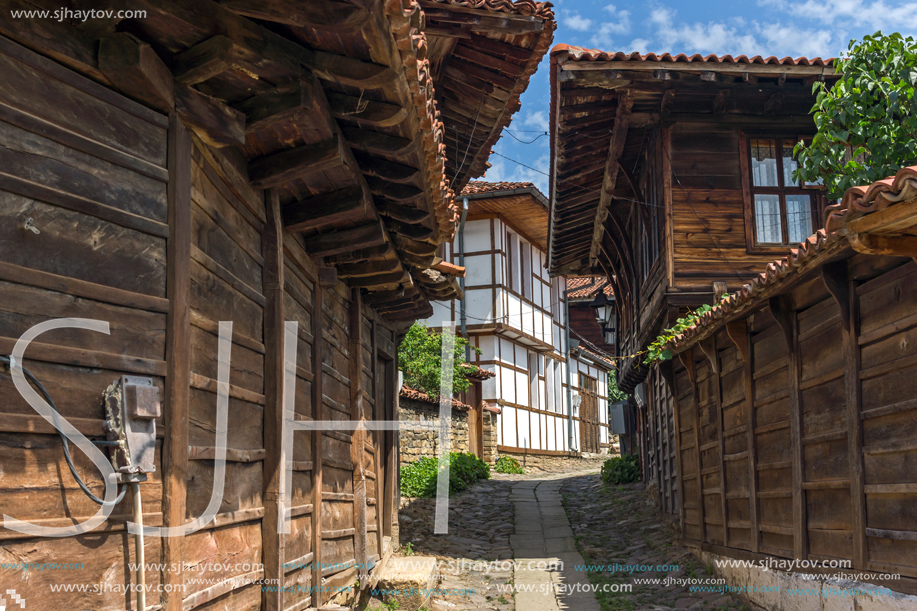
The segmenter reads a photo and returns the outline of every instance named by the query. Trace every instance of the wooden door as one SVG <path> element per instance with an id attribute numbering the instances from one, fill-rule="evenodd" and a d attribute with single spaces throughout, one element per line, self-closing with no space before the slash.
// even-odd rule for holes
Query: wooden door
<path id="1" fill-rule="evenodd" d="M 595 453 L 599 452 L 600 441 L 597 390 L 597 380 L 590 376 L 580 373 L 580 387 L 579 391 L 582 398 L 580 409 L 580 423 L 581 451 Z"/>

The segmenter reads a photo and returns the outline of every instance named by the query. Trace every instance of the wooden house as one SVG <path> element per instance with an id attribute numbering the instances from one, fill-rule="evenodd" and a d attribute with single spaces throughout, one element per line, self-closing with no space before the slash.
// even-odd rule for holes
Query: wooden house
<path id="1" fill-rule="evenodd" d="M 590 359 L 567 349 L 566 283 L 563 278 L 550 279 L 545 265 L 547 254 L 548 201 L 533 184 L 471 181 L 458 197 L 467 210 L 453 242 L 444 244 L 443 259 L 466 270 L 462 283 L 464 299 L 435 304 L 427 325 L 436 328 L 452 322 L 482 353 L 470 355 L 473 362 L 496 376 L 482 383 L 483 400 L 501 406 L 497 431 L 499 452 L 564 456 L 576 452 L 598 452 L 608 444 L 606 387 L 608 364 L 600 358 Z M 580 404 L 572 408 L 567 385 L 580 397 Z"/>
<path id="2" fill-rule="evenodd" d="M 773 556 L 803 560 L 849 560 L 847 573 L 888 573 L 902 578 L 876 581 L 895 591 L 917 593 L 917 528 L 913 514 L 917 489 L 917 400 L 917 316 L 917 168 L 911 167 L 873 185 L 849 190 L 838 205 L 830 207 L 826 225 L 783 258 L 770 263 L 756 278 L 717 306 L 670 344 L 676 358 L 663 364 L 660 370 L 673 395 L 679 481 L 678 508 L 684 540 L 723 555 L 747 558 Z"/>
<path id="3" fill-rule="evenodd" d="M 814 102 L 812 83 L 834 78 L 829 60 L 607 53 L 559 44 L 551 52 L 551 127 L 552 137 L 550 270 L 552 275 L 601 273 L 608 278 L 615 296 L 619 387 L 645 407 L 640 423 L 642 465 L 647 481 L 657 483 L 662 506 L 669 512 L 676 512 L 677 472 L 672 402 L 658 369 L 645 366 L 641 352 L 686 310 L 715 302 L 721 294 L 739 289 L 765 265 L 820 228 L 826 202 L 818 185 L 799 184 L 792 181 L 792 146 L 799 140 L 816 132 L 809 111 Z"/>
<path id="4" fill-rule="evenodd" d="M 146 609 L 313 609 L 370 584 L 390 550 L 398 474 L 394 432 L 296 431 L 292 457 L 281 452 L 290 410 L 293 420 L 393 420 L 397 389 L 396 348 L 406 326 L 432 312 L 429 302 L 461 295 L 456 276 L 431 271 L 440 244 L 451 239 L 459 217 L 453 194 L 484 169 L 489 148 L 518 106 L 518 97 L 550 42 L 554 20 L 548 3 L 387 1 L 137 0 L 124 10 L 93 19 L 15 17 L 18 2 L 4 2 L 0 25 L 0 159 L 0 354 L 9 355 L 20 335 L 39 323 L 68 316 L 107 321 L 111 334 L 69 329 L 47 332 L 30 344 L 22 362 L 55 400 L 61 416 L 88 438 L 103 439 L 103 391 L 126 374 L 147 379 L 149 406 L 157 393 L 162 406 L 149 481 L 140 484 L 144 524 L 178 528 L 203 514 L 215 481 L 216 413 L 220 322 L 232 321 L 225 490 L 215 518 L 184 538 L 145 537 L 146 583 Z M 124 524 L 132 519 L 128 498 L 99 529 L 76 536 L 43 539 L 0 527 L 0 562 L 79 564 L 73 571 L 0 571 L 0 592 L 16 591 L 29 609 L 139 609 L 131 563 L 139 562 Z M 0 373 L 0 513 L 47 527 L 70 527 L 97 512 L 68 471 L 56 429 L 21 397 L 6 373 Z M 75 449 L 75 470 L 96 495 L 104 488 L 99 470 Z M 278 532 L 278 505 L 290 507 L 290 534 Z M 50 590 L 60 584 L 98 584 L 100 590 Z M 285 321 L 296 322 L 295 341 L 285 340 Z M 299 356 L 295 368 L 283 366 L 292 350 Z M 281 483 L 292 468 L 292 489 Z"/>

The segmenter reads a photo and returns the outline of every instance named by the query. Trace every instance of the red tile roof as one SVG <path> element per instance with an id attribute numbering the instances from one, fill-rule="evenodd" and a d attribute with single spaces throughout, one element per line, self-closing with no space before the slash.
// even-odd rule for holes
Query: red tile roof
<path id="1" fill-rule="evenodd" d="M 399 393 L 400 397 L 432 404 L 439 404 L 439 397 L 434 397 L 403 384 Z M 467 411 L 473 410 L 472 406 L 464 403 L 452 397 L 452 408 Z M 483 410 L 498 414 L 502 412 L 499 407 L 493 406 L 483 401 Z"/>
<path id="2" fill-rule="evenodd" d="M 473 9 L 482 9 L 494 12 L 517 14 L 528 16 L 538 16 L 547 19 L 553 19 L 554 15 L 552 10 L 553 6 L 550 2 L 535 2 L 531 0 L 518 0 L 514 2 L 507 0 L 428 0 L 429 2 Z"/>
<path id="3" fill-rule="evenodd" d="M 506 191 L 530 189 L 540 192 L 534 184 L 530 182 L 498 182 L 476 181 L 469 181 L 465 188 L 462 190 L 461 195 L 474 195 L 497 192 Z"/>
<path id="4" fill-rule="evenodd" d="M 796 278 L 825 262 L 830 257 L 848 247 L 846 222 L 875 211 L 884 209 L 895 203 L 917 199 L 917 165 L 902 169 L 894 176 L 876 182 L 869 186 L 853 187 L 846 192 L 840 204 L 829 207 L 826 227 L 808 238 L 797 248 L 791 250 L 789 255 L 768 264 L 764 271 L 735 294 L 729 296 L 700 318 L 696 324 L 688 328 L 671 342 L 672 347 L 681 348 L 705 335 L 711 326 L 748 308 L 762 299 L 776 294 L 786 278 Z"/>
<path id="5" fill-rule="evenodd" d="M 564 44 L 558 44 L 551 51 L 552 57 L 565 53 L 574 60 L 597 61 L 663 62 L 686 63 L 739 64 L 763 64 L 793 66 L 815 66 L 826 67 L 831 65 L 833 58 L 823 59 L 819 57 L 811 58 L 802 57 L 796 58 L 789 57 L 779 58 L 772 56 L 765 58 L 759 55 L 750 58 L 745 55 L 734 57 L 730 55 L 723 56 L 694 54 L 689 56 L 683 53 L 674 56 L 669 53 L 657 54 L 653 53 L 643 54 L 638 53 L 610 52 Z"/>
<path id="6" fill-rule="evenodd" d="M 605 276 L 581 276 L 567 278 L 567 284 L 568 296 L 572 299 L 594 299 L 600 289 L 608 296 L 613 296 L 613 289 Z"/>
<path id="7" fill-rule="evenodd" d="M 496 376 L 495 372 L 485 370 L 479 366 L 472 364 L 474 371 L 469 372 L 466 377 L 477 380 L 485 380 Z"/>

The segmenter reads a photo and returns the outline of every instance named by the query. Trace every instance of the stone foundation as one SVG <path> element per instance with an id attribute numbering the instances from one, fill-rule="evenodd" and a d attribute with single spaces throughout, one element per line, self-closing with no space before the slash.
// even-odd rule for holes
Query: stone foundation
<path id="1" fill-rule="evenodd" d="M 917 611 L 917 597 L 893 592 L 895 581 L 878 581 L 874 584 L 861 583 L 822 575 L 810 575 L 763 568 L 759 566 L 727 566 L 730 558 L 702 550 L 699 554 L 702 563 L 711 568 L 717 577 L 723 578 L 736 595 L 746 601 L 753 610 L 776 611 Z M 726 565 L 717 567 L 717 561 Z"/>

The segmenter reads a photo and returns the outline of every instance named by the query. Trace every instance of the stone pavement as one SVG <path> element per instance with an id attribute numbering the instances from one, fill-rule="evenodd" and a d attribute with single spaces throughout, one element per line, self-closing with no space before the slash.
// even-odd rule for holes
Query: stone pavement
<path id="1" fill-rule="evenodd" d="M 716 592 L 692 593 L 684 580 L 704 580 L 712 577 L 695 557 L 676 543 L 666 520 L 643 492 L 642 485 L 607 486 L 597 476 L 601 460 L 570 460 L 549 470 L 510 476 L 498 473 L 450 499 L 449 535 L 433 535 L 434 499 L 404 499 L 400 512 L 401 555 L 435 556 L 440 568 L 439 590 L 424 606 L 427 611 L 661 611 L 687 609 L 718 611 L 743 609 L 742 601 Z M 583 570 L 585 565 L 613 564 L 663 567 L 667 570 Z M 648 584 L 636 580 L 669 577 L 681 582 Z M 582 587 L 590 583 L 599 587 L 608 586 L 612 591 L 594 593 Z M 631 592 L 620 592 L 622 584 L 632 587 Z M 380 608 L 379 601 L 368 608 Z"/>
<path id="2" fill-rule="evenodd" d="M 599 611 L 599 606 L 591 590 L 585 573 L 575 571 L 573 567 L 585 564 L 575 545 L 574 536 L 561 501 L 560 488 L 563 480 L 518 482 L 510 495 L 515 507 L 515 534 L 510 537 L 514 557 L 519 565 L 514 574 L 514 580 L 518 590 L 515 596 L 516 608 L 527 611 L 558 611 L 568 609 L 579 611 Z"/>

